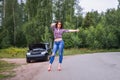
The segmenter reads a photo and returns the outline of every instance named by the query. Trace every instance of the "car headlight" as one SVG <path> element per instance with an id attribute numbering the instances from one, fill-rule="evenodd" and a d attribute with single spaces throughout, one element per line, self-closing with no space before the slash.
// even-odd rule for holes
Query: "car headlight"
<path id="1" fill-rule="evenodd" d="M 47 51 L 42 52 L 40 53 L 43 54 L 43 55 L 47 53 Z"/>
<path id="2" fill-rule="evenodd" d="M 28 52 L 27 55 L 30 55 L 30 52 Z"/>

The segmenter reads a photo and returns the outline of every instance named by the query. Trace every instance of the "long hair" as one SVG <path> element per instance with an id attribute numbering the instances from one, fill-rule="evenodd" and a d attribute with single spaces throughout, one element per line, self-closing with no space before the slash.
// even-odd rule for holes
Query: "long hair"
<path id="1" fill-rule="evenodd" d="M 59 29 L 63 29 L 63 23 L 59 20 L 57 21 L 56 22 L 55 28 L 56 26 L 56 29 L 59 22 L 61 23 L 61 28 Z"/>

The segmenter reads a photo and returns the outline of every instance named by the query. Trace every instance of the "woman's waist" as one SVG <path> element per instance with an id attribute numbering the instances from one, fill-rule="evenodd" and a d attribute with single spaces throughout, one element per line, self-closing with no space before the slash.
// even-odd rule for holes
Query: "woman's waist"
<path id="1" fill-rule="evenodd" d="M 62 38 L 55 38 L 54 41 L 59 42 L 57 41 L 62 41 Z"/>

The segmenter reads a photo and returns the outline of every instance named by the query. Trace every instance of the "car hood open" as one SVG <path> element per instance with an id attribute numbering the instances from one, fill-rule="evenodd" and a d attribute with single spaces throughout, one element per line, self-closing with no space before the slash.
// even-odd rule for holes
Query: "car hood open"
<path id="1" fill-rule="evenodd" d="M 29 45 L 29 50 L 32 50 L 37 48 L 41 48 L 46 49 L 45 44 L 44 43 L 41 43 L 37 44 L 33 44 Z"/>

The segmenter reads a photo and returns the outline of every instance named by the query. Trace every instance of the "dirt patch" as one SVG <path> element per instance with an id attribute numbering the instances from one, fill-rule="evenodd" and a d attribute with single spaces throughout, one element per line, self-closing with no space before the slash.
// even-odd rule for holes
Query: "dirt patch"
<path id="1" fill-rule="evenodd" d="M 42 62 L 28 63 L 30 64 L 26 63 L 26 60 L 22 58 L 16 59 L 9 59 L 5 58 L 1 60 L 3 60 L 8 61 L 6 62 L 14 63 L 19 65 L 21 65 L 16 68 L 12 70 L 15 72 L 15 76 L 8 79 L 4 79 L 7 80 L 32 80 L 33 79 L 35 75 L 39 74 L 44 70 L 48 70 L 46 69 L 48 64 L 48 62 Z M 43 66 L 46 66 L 46 68 L 45 67 Z"/>
<path id="2" fill-rule="evenodd" d="M 6 61 L 10 63 L 21 64 L 19 65 L 27 64 L 26 61 L 26 59 L 20 58 L 9 59 L 7 58 L 2 58 L 4 59 L 0 59 Z"/>

